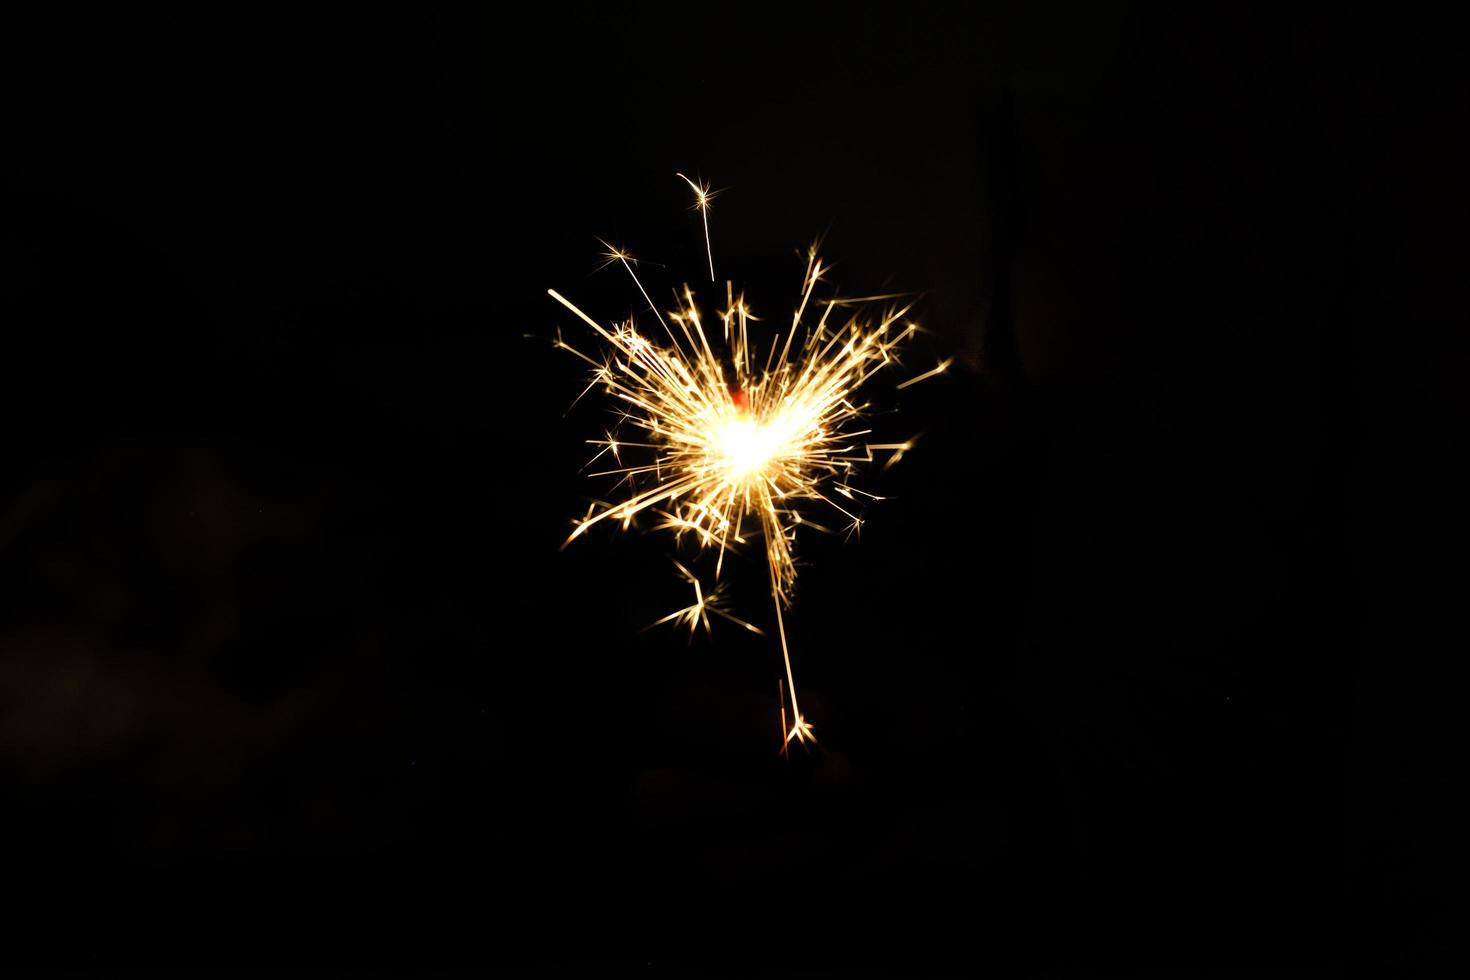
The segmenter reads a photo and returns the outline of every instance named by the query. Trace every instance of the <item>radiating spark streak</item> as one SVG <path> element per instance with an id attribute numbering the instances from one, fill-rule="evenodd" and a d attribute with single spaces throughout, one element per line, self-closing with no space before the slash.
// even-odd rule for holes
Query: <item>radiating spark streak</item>
<path id="1" fill-rule="evenodd" d="M 788 747 L 790 743 L 787 734 L 784 688 L 784 679 L 778 676 L 778 702 L 780 706 L 781 736 L 781 745 L 780 754 L 786 757 L 789 765 Z"/>
<path id="2" fill-rule="evenodd" d="M 895 386 L 896 390 L 901 390 L 925 380 L 937 376 L 946 372 L 953 362 L 952 357 L 941 362 L 934 368 L 899 384 Z"/>
<path id="3" fill-rule="evenodd" d="M 710 278 L 710 282 L 715 282 L 715 276 L 709 227 L 709 201 L 713 196 L 707 186 L 699 184 L 692 180 L 682 173 L 675 174 L 685 181 L 695 193 L 697 201 L 696 207 L 701 212 L 706 243 Z"/>
<path id="4" fill-rule="evenodd" d="M 784 626 L 784 620 L 782 610 L 782 602 L 777 591 L 777 600 L 774 604 L 788 687 L 789 688 L 794 722 L 791 728 L 785 735 L 785 740 L 788 744 L 794 738 L 801 742 L 814 737 L 811 729 L 802 716 L 797 699 L 794 677 Z M 773 593 L 779 588 L 776 578 L 776 567 L 772 564 L 771 569 Z"/>
<path id="5" fill-rule="evenodd" d="M 548 289 L 548 294 L 566 307 L 590 326 L 606 340 L 616 345 L 616 339 L 604 330 L 602 326 L 574 305 L 554 289 Z M 562 345 L 568 349 L 575 350 L 568 345 Z"/>
<path id="6" fill-rule="evenodd" d="M 610 261 L 615 260 L 620 263 L 632 279 L 647 303 L 649 308 L 655 315 L 667 331 L 668 327 L 657 307 L 649 296 L 641 281 L 630 265 L 630 257 L 625 251 L 615 248 L 604 241 L 603 246 L 608 249 L 607 256 Z"/>
<path id="7" fill-rule="evenodd" d="M 617 465 L 596 475 L 616 477 L 625 494 L 612 502 L 596 502 L 573 527 L 566 544 L 607 520 L 627 528 L 644 511 L 661 518 L 655 527 L 716 551 L 713 588 L 708 589 L 682 564 L 677 568 L 694 589 L 694 603 L 659 619 L 654 625 L 672 623 L 709 631 L 713 614 L 758 633 L 762 631 L 722 607 L 719 581 L 726 553 L 758 537 L 762 543 L 784 670 L 781 679 L 783 744 L 815 738 L 801 710 L 784 619 L 796 578 L 794 547 L 799 527 L 833 533 L 803 511 L 820 506 L 844 515 L 853 534 L 863 522 L 851 509 L 856 495 L 879 500 L 850 486 L 855 471 L 887 452 L 886 467 L 912 448 L 913 442 L 864 442 L 871 430 L 859 423 L 868 408 L 855 394 L 877 372 L 898 362 L 897 352 L 919 327 L 894 328 L 910 309 L 901 295 L 817 298 L 816 291 L 827 269 L 814 247 L 807 252 L 799 298 L 788 330 L 773 334 L 758 367 L 749 324 L 759 322 L 732 284 L 726 283 L 723 308 L 708 320 L 711 331 L 718 320 L 722 351 L 715 351 L 696 295 L 687 285 L 672 294 L 673 307 L 662 312 L 653 304 L 627 253 L 608 246 L 608 260 L 620 262 L 662 325 L 670 343 L 654 343 L 631 321 L 604 326 L 553 288 L 547 294 L 590 327 L 606 346 L 601 359 L 582 352 L 558 338 L 557 346 L 570 351 L 593 368 L 590 387 L 601 387 L 613 401 L 625 432 L 607 433 L 591 462 L 610 454 Z M 715 274 L 708 234 L 709 189 L 679 173 L 695 193 L 704 219 L 709 272 Z M 900 385 L 905 387 L 945 371 L 949 361 Z M 814 324 L 807 323 L 807 310 L 821 308 Z M 643 458 L 624 461 L 623 452 Z"/>

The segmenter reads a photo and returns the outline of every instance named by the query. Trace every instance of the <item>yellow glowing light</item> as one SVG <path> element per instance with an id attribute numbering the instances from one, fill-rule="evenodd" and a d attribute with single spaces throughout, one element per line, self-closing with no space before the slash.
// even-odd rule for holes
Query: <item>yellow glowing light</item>
<path id="1" fill-rule="evenodd" d="M 738 415 L 718 426 L 712 436 L 727 477 L 732 482 L 750 482 L 758 479 L 782 450 L 781 435 L 774 426 L 763 426 L 747 416 Z"/>
<path id="2" fill-rule="evenodd" d="M 814 248 L 809 251 L 800 296 L 789 328 L 756 347 L 749 328 L 755 316 L 729 282 L 709 324 L 718 329 L 718 354 L 699 303 L 688 286 L 675 293 L 674 308 L 659 311 L 634 270 L 635 260 L 624 251 L 607 246 L 607 260 L 624 266 L 663 333 L 657 341 L 644 334 L 631 320 L 605 327 L 553 288 L 548 294 L 593 329 L 607 347 L 601 357 L 591 356 L 559 339 L 557 344 L 592 367 L 591 388 L 601 386 L 614 401 L 625 435 L 592 441 L 615 464 L 593 475 L 616 476 L 625 494 L 615 502 L 594 504 L 568 537 L 568 542 L 608 519 L 626 528 L 644 512 L 657 517 L 656 526 L 717 552 L 714 576 L 718 580 L 726 553 L 749 542 L 757 530 L 762 541 L 784 666 L 783 697 L 790 697 L 790 718 L 782 701 L 783 744 L 814 738 L 800 710 L 783 617 L 797 573 L 793 552 L 797 527 L 829 530 L 802 513 L 814 505 L 836 510 L 856 529 L 862 522 L 848 507 L 862 492 L 847 482 L 857 469 L 885 452 L 891 466 L 913 443 L 867 443 L 861 421 L 869 406 L 857 398 L 859 390 L 876 372 L 898 361 L 899 347 L 917 331 L 898 295 L 817 298 L 816 292 L 826 270 Z M 659 620 L 709 630 L 710 612 L 757 633 L 761 630 L 726 612 L 719 603 L 719 584 L 709 591 L 682 564 L 678 571 L 693 585 L 696 602 Z M 710 189 L 680 174 L 693 191 L 703 220 L 711 279 L 715 277 L 708 230 Z M 899 387 L 945 371 L 946 362 Z M 643 458 L 624 464 L 623 456 L 637 451 Z"/>

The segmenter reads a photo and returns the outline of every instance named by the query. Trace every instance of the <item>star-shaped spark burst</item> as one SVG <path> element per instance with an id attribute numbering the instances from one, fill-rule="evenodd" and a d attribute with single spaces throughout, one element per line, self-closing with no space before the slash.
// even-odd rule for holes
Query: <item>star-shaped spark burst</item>
<path id="1" fill-rule="evenodd" d="M 798 527 L 831 531 L 803 514 L 814 509 L 836 510 L 854 530 L 862 523 L 851 507 L 858 496 L 876 499 L 848 482 L 858 469 L 885 454 L 889 465 L 912 447 L 912 442 L 868 442 L 871 431 L 862 421 L 870 408 L 858 392 L 879 370 L 898 363 L 899 348 L 920 329 L 908 319 L 903 294 L 818 298 L 827 268 L 814 248 L 808 251 L 799 299 L 788 329 L 757 345 L 749 329 L 757 319 L 729 281 L 709 323 L 688 285 L 675 292 L 673 307 L 661 312 L 645 289 L 627 252 L 605 244 L 607 261 L 625 268 L 661 329 L 662 337 L 651 339 L 632 319 L 604 327 L 554 289 L 549 294 L 593 329 L 607 347 L 600 357 L 590 356 L 559 338 L 556 345 L 587 362 L 593 373 L 587 391 L 600 386 L 612 398 L 622 435 L 606 434 L 594 459 L 611 456 L 612 466 L 591 475 L 617 477 L 622 498 L 593 505 L 575 527 L 568 542 L 608 519 L 627 527 L 644 511 L 657 517 L 656 528 L 716 552 L 714 589 L 706 590 L 685 566 L 677 566 L 695 590 L 695 603 L 657 621 L 709 629 L 711 612 L 756 632 L 762 631 L 726 612 L 718 601 L 725 554 L 758 536 L 762 543 L 784 666 L 784 691 L 792 711 L 788 728 L 783 699 L 783 744 L 814 737 L 799 707 L 783 617 L 796 579 L 794 547 Z M 711 278 L 715 277 L 709 237 L 709 187 L 678 174 L 694 190 L 704 226 Z M 940 374 L 950 365 L 947 361 L 897 387 Z"/>
<path id="2" fill-rule="evenodd" d="M 761 636 L 766 635 L 759 628 L 737 617 L 724 608 L 721 584 L 707 593 L 699 579 L 681 563 L 674 561 L 675 565 L 680 574 L 694 589 L 695 600 L 692 604 L 669 614 L 657 620 L 645 629 L 650 629 L 672 622 L 688 627 L 690 638 L 702 626 L 707 634 L 712 633 L 709 615 L 713 614 Z"/>

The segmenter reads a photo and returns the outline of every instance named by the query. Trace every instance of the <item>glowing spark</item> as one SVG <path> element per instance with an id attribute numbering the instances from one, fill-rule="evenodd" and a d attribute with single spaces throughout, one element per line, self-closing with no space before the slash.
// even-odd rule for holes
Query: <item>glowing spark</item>
<path id="1" fill-rule="evenodd" d="M 952 358 L 943 361 L 934 368 L 915 377 L 896 385 L 896 389 L 901 390 L 925 380 L 942 374 L 946 372 L 953 362 Z"/>
<path id="2" fill-rule="evenodd" d="M 722 607 L 719 586 L 706 595 L 698 578 L 680 563 L 674 562 L 680 573 L 693 587 L 695 594 L 695 603 L 662 617 L 646 628 L 651 629 L 669 622 L 678 622 L 688 627 L 691 639 L 701 625 L 708 635 L 712 630 L 708 614 L 713 613 L 758 635 L 766 635 L 758 627 L 738 618 Z"/>
<path id="3" fill-rule="evenodd" d="M 594 330 L 607 347 L 600 361 L 559 340 L 558 344 L 592 366 L 592 386 L 602 386 L 615 402 L 626 431 L 591 442 L 615 465 L 601 474 L 618 476 L 627 494 L 614 502 L 594 504 L 568 537 L 569 543 L 603 521 L 613 520 L 626 529 L 643 512 L 660 518 L 655 526 L 716 552 L 715 577 L 718 582 L 726 552 L 747 543 L 757 528 L 762 540 L 784 667 L 783 692 L 790 702 L 790 717 L 782 701 L 783 744 L 815 738 L 800 709 L 783 617 L 797 575 L 793 551 L 798 526 L 827 530 L 801 514 L 809 506 L 825 506 L 845 515 L 854 531 L 862 522 L 828 492 L 850 502 L 858 492 L 848 482 L 857 469 L 887 452 L 890 465 L 913 443 L 865 443 L 869 430 L 856 424 L 867 410 L 856 393 L 876 372 L 898 361 L 898 350 L 919 328 L 900 324 L 909 309 L 889 295 L 850 299 L 815 295 L 826 267 L 811 249 L 790 328 L 756 350 L 748 326 L 758 320 L 729 282 L 710 326 L 718 319 L 721 354 L 712 345 L 702 309 L 687 285 L 675 297 L 675 307 L 661 314 L 636 274 L 630 255 L 606 244 L 608 261 L 621 263 L 662 325 L 670 343 L 657 343 L 644 336 L 632 321 L 605 327 L 552 288 L 547 293 Z M 758 633 L 762 632 L 722 608 L 719 585 L 709 592 L 686 567 L 676 566 L 695 591 L 695 602 L 657 621 L 710 630 L 711 613 Z M 714 272 L 708 230 L 709 189 L 679 174 L 695 193 L 704 222 L 711 277 Z M 901 386 L 944 372 L 949 361 Z"/>
<path id="4" fill-rule="evenodd" d="M 715 275 L 712 256 L 712 249 L 708 222 L 709 204 L 714 195 L 710 190 L 708 186 L 697 183 L 682 173 L 675 174 L 687 183 L 696 196 L 696 207 L 701 212 L 707 249 L 710 278 L 711 282 L 715 282 Z"/>

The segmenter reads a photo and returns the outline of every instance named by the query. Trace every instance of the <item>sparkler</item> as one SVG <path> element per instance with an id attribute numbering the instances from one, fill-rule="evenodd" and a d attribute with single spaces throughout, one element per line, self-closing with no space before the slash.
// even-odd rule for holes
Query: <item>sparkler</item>
<path id="1" fill-rule="evenodd" d="M 890 443 L 864 441 L 873 431 L 861 425 L 870 405 L 858 400 L 858 391 L 876 372 L 898 362 L 899 348 L 920 329 L 906 318 L 910 308 L 903 294 L 818 298 L 827 268 L 814 247 L 808 251 L 799 299 L 788 328 L 761 345 L 752 341 L 750 325 L 758 320 L 728 280 L 722 303 L 708 322 L 688 284 L 674 292 L 672 308 L 661 311 L 648 294 L 628 253 L 608 246 L 607 260 L 624 267 L 665 335 L 654 341 L 631 320 L 605 327 L 552 288 L 548 294 L 588 325 L 607 346 L 599 359 L 558 338 L 557 346 L 586 361 L 593 373 L 583 395 L 600 385 L 613 399 L 625 439 L 607 433 L 593 460 L 611 457 L 609 468 L 592 475 L 617 477 L 622 499 L 592 505 L 567 539 L 567 544 L 601 522 L 612 521 L 627 529 L 641 513 L 657 518 L 654 527 L 716 552 L 714 589 L 706 589 L 692 572 L 676 562 L 679 572 L 695 589 L 695 603 L 658 620 L 709 630 L 711 613 L 757 633 L 763 632 L 723 608 L 718 581 L 727 555 L 760 536 L 783 661 L 782 746 L 815 738 L 801 711 L 784 623 L 797 573 L 793 549 L 799 527 L 834 532 L 811 518 L 811 509 L 834 510 L 856 531 L 863 521 L 855 514 L 858 498 L 882 499 L 853 487 L 849 480 L 860 467 L 881 459 L 890 466 L 912 447 L 912 440 Z M 703 223 L 711 282 L 715 279 L 709 224 L 710 188 L 679 174 L 694 192 Z M 945 361 L 898 387 L 942 373 L 950 364 Z M 720 353 L 709 338 L 717 331 Z M 625 464 L 625 451 L 640 455 Z"/>

